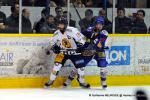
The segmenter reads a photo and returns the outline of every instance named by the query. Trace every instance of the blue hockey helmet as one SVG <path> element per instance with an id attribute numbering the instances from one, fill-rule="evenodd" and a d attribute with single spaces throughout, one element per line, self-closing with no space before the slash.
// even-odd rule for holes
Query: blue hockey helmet
<path id="1" fill-rule="evenodd" d="M 104 18 L 102 17 L 97 17 L 95 23 L 96 24 L 100 24 L 104 25 Z"/>

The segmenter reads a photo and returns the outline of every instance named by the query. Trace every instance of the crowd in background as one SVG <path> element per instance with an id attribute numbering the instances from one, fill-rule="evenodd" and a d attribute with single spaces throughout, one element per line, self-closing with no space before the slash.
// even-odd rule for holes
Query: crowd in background
<path id="1" fill-rule="evenodd" d="M 67 0 L 22 0 L 22 5 L 25 6 L 38 6 L 42 7 L 46 5 L 46 2 L 50 2 L 50 6 L 53 7 L 59 6 L 63 7 L 67 6 Z M 70 2 L 75 4 L 76 7 L 102 7 L 104 4 L 104 0 L 70 0 Z M 14 3 L 20 1 L 18 0 L 1 0 L 4 6 L 12 6 Z M 112 7 L 112 0 L 107 0 L 107 5 L 108 7 Z"/>
<path id="2" fill-rule="evenodd" d="M 41 16 L 40 20 L 36 21 L 33 26 L 30 20 L 30 13 L 29 9 L 25 8 L 22 11 L 22 33 L 53 33 L 57 28 L 57 23 L 61 18 L 65 18 L 67 21 L 67 11 L 63 10 L 62 6 L 66 4 L 66 0 L 50 0 L 53 1 L 56 6 L 55 9 L 56 16 L 51 15 L 47 13 L 47 9 L 45 7 L 41 12 Z M 122 7 L 118 7 L 117 10 L 117 15 L 115 19 L 115 32 L 118 33 L 150 33 L 150 28 L 147 28 L 147 27 L 144 21 L 144 18 L 146 14 L 144 10 L 139 10 L 131 16 L 125 16 L 125 9 Z M 18 33 L 19 31 L 19 4 L 18 0 L 10 0 L 11 4 L 11 9 L 10 7 L 11 12 L 10 16 L 6 18 L 6 16 L 4 12 L 0 11 L 0 33 Z M 105 29 L 110 33 L 112 33 L 112 23 L 107 17 L 107 15 L 105 9 L 100 9 L 97 15 L 94 15 L 92 10 L 91 9 L 87 9 L 84 13 L 85 13 L 85 17 L 78 22 L 74 19 L 72 19 L 72 17 L 71 13 L 69 13 L 70 17 L 70 26 L 75 27 L 77 23 L 79 24 L 81 31 L 83 31 L 87 29 L 90 26 L 94 25 L 95 19 L 98 17 L 103 17 L 105 21 L 104 25 L 104 29 Z M 45 6 L 44 3 L 41 3 L 45 0 L 23 0 L 23 5 L 28 6 L 33 6 L 31 5 L 38 6 Z M 72 0 L 73 3 L 74 1 L 76 6 L 85 7 L 91 4 L 90 2 L 92 1 L 93 6 L 95 0 Z M 6 6 L 6 2 L 7 0 L 4 2 L 1 0 L 0 1 L 0 8 L 4 3 Z M 64 4 L 60 6 L 59 4 Z M 35 3 L 38 2 L 38 4 Z"/>
<path id="3" fill-rule="evenodd" d="M 102 6 L 107 5 L 107 7 L 112 7 L 113 5 L 113 0 L 70 0 L 70 2 L 74 4 L 77 7 L 104 7 Z M 51 7 L 54 7 L 59 6 L 63 7 L 67 6 L 67 0 L 22 0 L 22 5 L 25 6 L 38 6 L 42 7 L 46 5 L 47 5 L 48 1 L 49 2 Z M 137 7 L 146 8 L 150 8 L 150 1 L 148 0 L 138 0 L 139 1 L 141 2 L 142 1 L 143 4 L 139 4 L 139 2 L 137 2 L 137 0 L 121 0 L 116 0 L 116 7 L 123 6 L 121 7 L 133 8 Z M 4 6 L 12 6 L 14 3 L 20 1 L 18 0 L 1 0 Z"/>

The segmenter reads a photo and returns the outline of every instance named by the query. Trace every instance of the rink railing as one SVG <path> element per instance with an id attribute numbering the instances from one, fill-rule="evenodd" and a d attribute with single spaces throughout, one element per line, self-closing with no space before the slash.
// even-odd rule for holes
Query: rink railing
<path id="1" fill-rule="evenodd" d="M 32 75 L 28 76 L 29 75 L 23 76 L 16 76 L 12 77 L 12 75 L 9 75 L 5 76 L 1 76 L 0 79 L 0 88 L 42 88 L 45 82 L 48 80 L 49 76 L 37 76 Z M 150 75 L 148 74 L 144 74 L 142 75 L 109 75 L 107 76 L 107 80 L 108 86 L 135 86 L 150 85 Z M 51 37 L 54 35 L 52 34 L 0 34 L 0 38 L 7 37 L 44 37 Z M 85 80 L 91 84 L 91 86 L 95 87 L 100 86 L 100 77 L 97 75 L 93 75 L 91 76 L 85 76 Z M 150 37 L 150 34 L 111 34 L 108 36 L 113 37 L 117 37 L 115 38 L 122 37 Z M 60 87 L 66 79 L 66 77 L 62 76 L 64 77 L 58 77 L 56 82 L 54 83 L 53 87 Z M 75 79 L 72 83 L 72 86 L 75 87 L 79 86 L 76 80 Z M 141 46 L 140 48 L 142 48 Z M 149 69 L 150 71 L 150 68 Z"/>

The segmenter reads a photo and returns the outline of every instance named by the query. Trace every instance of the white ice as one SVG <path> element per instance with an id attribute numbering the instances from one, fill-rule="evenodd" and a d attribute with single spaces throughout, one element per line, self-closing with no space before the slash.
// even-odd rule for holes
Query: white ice
<path id="1" fill-rule="evenodd" d="M 135 94 L 137 90 L 141 90 L 145 92 L 149 97 L 147 98 L 150 98 L 150 86 L 127 86 L 121 87 L 117 86 L 115 87 L 109 87 L 105 90 L 102 90 L 102 89 L 98 87 L 89 89 L 74 88 L 70 88 L 62 89 L 63 88 L 55 89 L 54 88 L 48 89 L 41 88 L 35 89 L 0 89 L 0 100 L 136 100 Z M 90 95 L 92 96 L 89 96 Z"/>

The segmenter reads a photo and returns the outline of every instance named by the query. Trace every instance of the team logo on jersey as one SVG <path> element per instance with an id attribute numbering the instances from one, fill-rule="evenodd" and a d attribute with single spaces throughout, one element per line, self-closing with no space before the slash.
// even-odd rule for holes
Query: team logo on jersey
<path id="1" fill-rule="evenodd" d="M 65 39 L 62 39 L 62 45 L 67 48 L 71 48 L 71 44 L 67 38 L 63 38 Z"/>
<path id="2" fill-rule="evenodd" d="M 97 45 L 98 48 L 101 48 L 102 46 L 101 42 L 100 41 Z"/>

